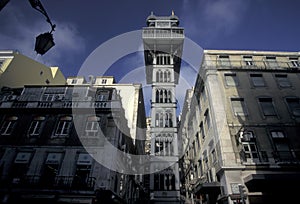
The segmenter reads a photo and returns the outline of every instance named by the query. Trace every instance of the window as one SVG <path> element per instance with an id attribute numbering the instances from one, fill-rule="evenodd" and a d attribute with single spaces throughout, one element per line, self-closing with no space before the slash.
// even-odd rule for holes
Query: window
<path id="1" fill-rule="evenodd" d="M 265 84 L 262 74 L 250 74 L 251 82 L 252 80 L 252 85 L 255 87 L 264 87 L 265 85 Z"/>
<path id="2" fill-rule="evenodd" d="M 211 160 L 213 164 L 217 162 L 216 152 L 214 148 L 211 152 Z"/>
<path id="3" fill-rule="evenodd" d="M 246 105 L 245 107 L 244 99 L 242 98 L 231 98 L 231 102 L 233 110 L 235 116 L 246 116 L 247 114 Z"/>
<path id="4" fill-rule="evenodd" d="M 24 177 L 26 176 L 28 169 L 29 164 L 32 157 L 32 153 L 30 152 L 18 152 L 16 155 L 14 162 L 12 165 L 12 167 L 9 172 L 10 176 L 12 179 L 12 183 L 17 184 L 19 184 Z"/>
<path id="5" fill-rule="evenodd" d="M 206 101 L 207 96 L 206 95 L 206 91 L 204 85 L 201 90 L 201 94 L 203 101 Z"/>
<path id="6" fill-rule="evenodd" d="M 99 130 L 99 125 L 100 117 L 95 116 L 91 116 L 89 117 L 88 118 L 86 124 L 85 131 L 85 135 L 88 136 L 96 136 Z"/>
<path id="7" fill-rule="evenodd" d="M 4 122 L 2 124 L 1 129 L 0 131 L 1 135 L 11 135 L 14 129 L 18 119 L 19 118 L 15 116 L 11 116 L 11 117 L 6 118 Z"/>
<path id="8" fill-rule="evenodd" d="M 242 145 L 243 150 L 243 154 L 244 158 L 242 158 L 246 161 L 254 161 L 259 159 L 259 156 L 256 143 L 256 138 L 253 132 L 251 131 L 245 131 L 240 133 L 240 141 Z"/>
<path id="9" fill-rule="evenodd" d="M 290 66 L 293 67 L 300 67 L 300 63 L 299 62 L 298 57 L 291 57 L 289 58 L 290 62 Z"/>
<path id="10" fill-rule="evenodd" d="M 288 108 L 291 114 L 292 114 L 297 117 L 299 117 L 300 115 L 300 102 L 299 98 L 295 97 L 289 97 L 291 98 L 287 98 L 285 99 L 288 106 Z"/>
<path id="11" fill-rule="evenodd" d="M 173 102 L 171 100 L 171 91 L 169 90 L 163 89 L 159 89 L 157 90 L 156 91 L 156 97 L 155 102 L 158 103 L 169 103 Z"/>
<path id="12" fill-rule="evenodd" d="M 279 86 L 283 88 L 287 87 L 291 87 L 291 84 L 287 76 L 287 74 L 275 74 L 276 81 Z"/>
<path id="13" fill-rule="evenodd" d="M 41 116 L 36 116 L 38 117 L 34 117 L 33 121 L 31 123 L 28 131 L 28 135 L 31 136 L 37 136 L 41 134 L 43 123 L 45 119 L 45 117 Z"/>
<path id="14" fill-rule="evenodd" d="M 204 114 L 205 118 L 205 121 L 204 121 L 206 125 L 207 130 L 210 128 L 211 124 L 209 112 L 209 110 L 207 109 Z"/>
<path id="15" fill-rule="evenodd" d="M 250 66 L 254 65 L 253 61 L 252 56 L 243 56 L 243 60 L 244 60 L 246 66 Z"/>
<path id="16" fill-rule="evenodd" d="M 254 142 L 243 142 L 242 144 L 246 160 L 251 159 L 249 160 L 254 160 L 259 158 L 258 155 L 258 153 L 256 145 Z"/>
<path id="17" fill-rule="evenodd" d="M 196 139 L 197 145 L 197 149 L 200 150 L 200 146 L 199 133 L 197 132 L 195 137 Z"/>
<path id="18" fill-rule="evenodd" d="M 270 68 L 277 68 L 278 66 L 276 59 L 276 57 L 274 56 L 266 56 L 266 61 L 267 63 Z"/>
<path id="19" fill-rule="evenodd" d="M 77 79 L 72 79 L 71 85 L 72 84 L 77 84 Z"/>
<path id="20" fill-rule="evenodd" d="M 56 177 L 59 173 L 61 160 L 63 154 L 61 153 L 48 153 L 47 157 L 44 164 L 43 170 L 41 174 L 41 183 L 42 181 L 43 185 L 50 186 L 54 185 L 56 181 Z"/>
<path id="21" fill-rule="evenodd" d="M 72 121 L 72 117 L 68 116 L 65 116 L 61 117 L 57 125 L 57 127 L 55 131 L 55 136 L 66 136 L 68 135 L 71 128 Z"/>
<path id="22" fill-rule="evenodd" d="M 4 59 L 0 59 L 0 68 L 4 62 Z"/>
<path id="23" fill-rule="evenodd" d="M 237 77 L 235 73 L 226 73 L 224 74 L 225 80 L 225 82 L 227 86 L 238 86 L 238 82 Z"/>
<path id="24" fill-rule="evenodd" d="M 276 131 L 271 131 L 271 136 L 273 141 L 275 152 L 274 150 L 274 155 L 275 159 L 279 160 L 280 161 L 288 160 L 292 158 L 292 156 L 288 143 L 287 139 L 283 131 L 279 130 L 274 130 Z"/>
<path id="25" fill-rule="evenodd" d="M 100 83 L 105 84 L 107 83 L 107 79 L 102 79 L 102 82 Z"/>
<path id="26" fill-rule="evenodd" d="M 107 90 L 98 90 L 96 94 L 96 101 L 107 101 L 109 100 L 109 96 L 110 92 Z"/>
<path id="27" fill-rule="evenodd" d="M 221 66 L 230 66 L 230 60 L 228 55 L 220 55 L 219 58 L 219 62 Z"/>
<path id="28" fill-rule="evenodd" d="M 157 190 L 163 190 L 165 191 L 170 190 L 175 190 L 175 175 L 170 171 L 166 171 L 166 170 L 160 173 L 154 174 L 154 189 Z"/>
<path id="29" fill-rule="evenodd" d="M 62 99 L 64 97 L 66 88 L 64 87 L 47 87 L 41 99 L 43 101 L 56 101 L 54 100 Z"/>
<path id="30" fill-rule="evenodd" d="M 158 70 L 156 73 L 156 82 L 170 82 L 171 80 L 171 72 L 169 70 L 165 71 Z"/>
<path id="31" fill-rule="evenodd" d="M 169 55 L 158 55 L 157 58 L 157 63 L 155 64 L 160 65 L 170 65 L 171 64 L 170 57 Z"/>
<path id="32" fill-rule="evenodd" d="M 173 115 L 172 113 L 167 111 L 168 112 L 162 113 L 164 112 L 156 113 L 155 120 L 155 127 L 173 127 L 173 122 L 172 117 L 173 119 Z"/>
<path id="33" fill-rule="evenodd" d="M 205 133 L 203 125 L 203 122 L 201 122 L 199 128 L 200 126 L 200 134 L 202 135 L 202 139 L 206 138 L 205 137 Z"/>
<path id="34" fill-rule="evenodd" d="M 275 116 L 277 115 L 273 104 L 272 98 L 259 98 L 259 103 L 261 107 L 262 111 L 264 115 L 265 116 Z"/>

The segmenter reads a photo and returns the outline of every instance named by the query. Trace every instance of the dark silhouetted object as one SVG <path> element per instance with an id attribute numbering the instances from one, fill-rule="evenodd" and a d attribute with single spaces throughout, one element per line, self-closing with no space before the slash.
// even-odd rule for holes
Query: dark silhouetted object
<path id="1" fill-rule="evenodd" d="M 36 37 L 35 50 L 37 53 L 42 55 L 44 54 L 51 48 L 55 45 L 53 38 L 52 32 L 55 30 L 56 25 L 52 23 L 46 11 L 39 0 L 29 0 L 30 3 L 32 7 L 41 13 L 46 17 L 46 21 L 51 25 L 51 31 L 46 33 L 40 34 L 40 35 Z"/>
<path id="2" fill-rule="evenodd" d="M 41 34 L 40 35 L 36 37 L 35 50 L 37 53 L 42 55 L 46 53 L 47 51 L 55 45 L 52 34 L 48 32 Z"/>
<path id="3" fill-rule="evenodd" d="M 0 11 L 4 8 L 9 1 L 10 0 L 0 0 Z"/>

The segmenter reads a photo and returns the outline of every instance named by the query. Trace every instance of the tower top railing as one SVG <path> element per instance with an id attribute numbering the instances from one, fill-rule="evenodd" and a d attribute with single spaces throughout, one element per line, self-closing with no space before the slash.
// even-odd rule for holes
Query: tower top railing
<path id="1" fill-rule="evenodd" d="M 150 27 L 148 28 L 144 28 L 143 31 L 142 35 L 143 39 L 148 38 L 172 38 L 183 39 L 184 37 L 184 29 L 182 28 L 172 28 L 167 29 L 157 28 Z"/>

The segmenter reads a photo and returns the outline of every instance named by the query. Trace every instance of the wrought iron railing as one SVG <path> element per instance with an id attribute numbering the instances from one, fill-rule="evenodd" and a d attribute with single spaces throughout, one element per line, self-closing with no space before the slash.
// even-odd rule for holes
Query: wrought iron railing
<path id="1" fill-rule="evenodd" d="M 2 179 L 0 182 L 1 183 L 12 186 L 13 187 L 33 188 L 48 189 L 54 189 L 52 188 L 58 189 L 79 190 L 93 190 L 96 182 L 96 178 L 92 177 L 82 178 L 75 176 L 65 176 L 45 177 L 37 175 L 26 175 L 28 176 L 24 176 L 16 178 L 7 179 Z"/>
<path id="2" fill-rule="evenodd" d="M 298 64 L 292 63 L 292 61 L 269 61 L 265 60 L 257 61 L 250 61 L 250 63 L 247 62 L 249 61 L 241 60 L 205 60 L 204 62 L 204 66 L 209 67 L 228 69 L 240 68 L 253 69 L 290 69 L 294 70 L 296 69 L 300 69 L 300 63 Z"/>
<path id="3" fill-rule="evenodd" d="M 145 28 L 143 31 L 142 37 L 145 38 L 184 38 L 184 30 L 181 28 L 174 29 L 176 28 L 168 29 L 150 28 Z"/>
<path id="4" fill-rule="evenodd" d="M 300 151 L 291 150 L 289 151 L 261 151 L 248 153 L 246 154 L 243 149 L 239 152 L 240 158 L 242 163 L 262 163 L 274 161 L 275 162 L 288 162 L 286 163 L 293 162 L 300 162 Z M 253 157 L 245 156 L 250 154 L 254 154 L 256 155 L 255 157 L 251 156 Z"/>

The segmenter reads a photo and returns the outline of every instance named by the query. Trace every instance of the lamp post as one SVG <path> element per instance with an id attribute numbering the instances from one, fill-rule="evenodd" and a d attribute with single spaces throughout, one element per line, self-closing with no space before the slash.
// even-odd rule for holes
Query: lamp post
<path id="1" fill-rule="evenodd" d="M 43 55 L 44 54 L 51 48 L 55 45 L 52 33 L 55 29 L 56 25 L 52 23 L 46 11 L 43 6 L 39 0 L 29 0 L 30 3 L 32 7 L 41 13 L 46 17 L 46 21 L 51 25 L 51 30 L 52 31 L 41 34 L 40 35 L 36 37 L 35 47 L 35 51 L 39 54 Z"/>

